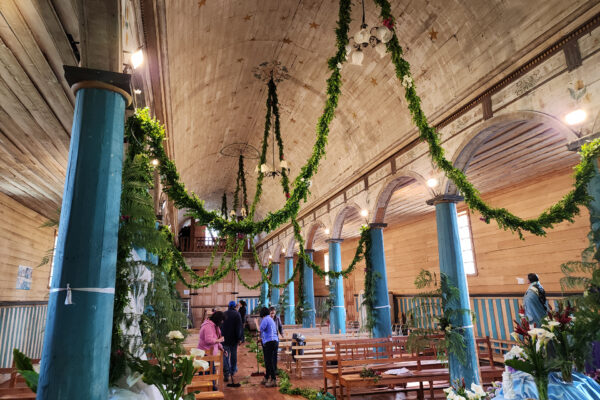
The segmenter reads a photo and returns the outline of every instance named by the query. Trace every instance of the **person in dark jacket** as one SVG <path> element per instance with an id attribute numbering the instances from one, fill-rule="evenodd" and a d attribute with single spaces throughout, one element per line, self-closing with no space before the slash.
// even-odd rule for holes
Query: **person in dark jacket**
<path id="1" fill-rule="evenodd" d="M 240 314 L 236 309 L 236 301 L 230 301 L 228 305 L 228 309 L 225 313 L 226 318 L 223 324 L 222 333 L 224 337 L 223 347 L 225 352 L 224 363 L 224 381 L 228 382 L 230 375 L 232 378 L 237 370 L 237 346 L 242 341 L 243 335 L 243 331 L 242 320 Z"/>
<path id="2" fill-rule="evenodd" d="M 239 310 L 238 308 L 241 318 L 243 327 L 245 327 L 245 321 L 247 313 L 247 310 L 246 303 L 244 300 L 240 300 L 239 303 Z"/>

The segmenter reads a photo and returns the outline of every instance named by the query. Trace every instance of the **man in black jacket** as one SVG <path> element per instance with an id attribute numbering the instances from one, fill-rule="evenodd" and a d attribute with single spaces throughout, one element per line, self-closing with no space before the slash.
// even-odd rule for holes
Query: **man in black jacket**
<path id="1" fill-rule="evenodd" d="M 237 346 L 242 341 L 243 335 L 243 329 L 242 320 L 240 314 L 236 309 L 236 301 L 230 301 L 228 305 L 228 309 L 225 313 L 226 318 L 223 324 L 221 331 L 224 338 L 223 347 L 225 352 L 224 356 L 224 381 L 228 383 L 229 376 L 233 376 L 237 370 Z"/>

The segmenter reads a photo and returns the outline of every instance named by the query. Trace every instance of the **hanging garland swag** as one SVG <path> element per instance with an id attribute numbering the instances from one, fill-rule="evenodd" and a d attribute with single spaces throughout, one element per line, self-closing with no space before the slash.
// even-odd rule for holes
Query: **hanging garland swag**
<path id="1" fill-rule="evenodd" d="M 327 81 L 327 98 L 322 116 L 318 120 L 313 152 L 289 188 L 289 179 L 284 171 L 281 178 L 287 201 L 281 209 L 270 213 L 260 221 L 253 220 L 256 208 L 261 196 L 264 174 L 259 171 L 255 196 L 247 216 L 241 221 L 230 221 L 216 212 L 207 210 L 203 202 L 194 193 L 189 193 L 181 182 L 175 165 L 167 156 L 163 146 L 164 130 L 160 123 L 150 117 L 147 110 L 139 110 L 128 120 L 127 128 L 135 138 L 131 143 L 139 153 L 146 153 L 160 161 L 159 170 L 165 192 L 178 208 L 187 208 L 204 225 L 210 226 L 225 236 L 232 239 L 230 249 L 235 257 L 241 257 L 244 242 L 237 236 L 252 237 L 261 232 L 270 232 L 290 220 L 292 224 L 295 238 L 299 245 L 299 256 L 321 277 L 327 275 L 331 277 L 346 276 L 352 271 L 358 259 L 364 256 L 365 235 L 363 231 L 354 259 L 347 269 L 340 272 L 324 271 L 307 257 L 304 250 L 304 243 L 296 220 L 301 200 L 307 201 L 310 180 L 318 170 L 319 162 L 324 155 L 330 124 L 334 116 L 341 90 L 341 68 L 346 59 L 346 48 L 351 17 L 351 1 L 340 0 L 336 34 L 337 53 L 327 61 L 331 74 Z M 600 138 L 582 146 L 580 163 L 576 166 L 574 188 L 559 201 L 534 219 L 523 219 L 502 208 L 494 208 L 485 203 L 462 171 L 456 168 L 445 158 L 439 135 L 429 124 L 422 109 L 410 71 L 410 65 L 403 57 L 403 50 L 393 29 L 395 20 L 391 13 L 390 3 L 386 0 L 373 0 L 380 8 L 381 19 L 392 28 L 393 37 L 386 45 L 399 80 L 404 88 L 409 111 L 423 141 L 427 143 L 432 161 L 456 186 L 464 197 L 469 209 L 478 211 L 488 223 L 494 219 L 501 228 L 517 232 L 522 239 L 524 231 L 543 236 L 555 224 L 566 220 L 572 222 L 575 215 L 579 214 L 579 206 L 585 205 L 591 200 L 586 186 L 594 175 L 593 159 L 600 155 Z M 275 118 L 275 133 L 279 147 L 279 159 L 283 161 L 283 146 L 279 132 L 280 128 L 277 98 L 274 81 L 270 81 L 263 144 L 260 160 L 261 165 L 266 161 L 267 139 L 271 123 L 271 113 Z M 224 264 L 213 274 L 194 278 L 205 287 L 219 280 L 231 270 L 238 270 L 234 259 Z M 260 283 L 268 281 L 271 286 L 282 287 L 291 281 L 297 272 L 297 265 L 293 276 L 284 284 L 274 286 L 263 272 Z M 182 271 L 189 272 L 181 265 Z"/>

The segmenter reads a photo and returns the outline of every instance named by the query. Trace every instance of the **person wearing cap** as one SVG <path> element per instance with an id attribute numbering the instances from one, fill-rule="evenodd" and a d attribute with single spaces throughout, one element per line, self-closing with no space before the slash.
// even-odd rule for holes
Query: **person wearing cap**
<path id="1" fill-rule="evenodd" d="M 223 324 L 222 331 L 224 338 L 223 346 L 225 351 L 224 364 L 224 381 L 228 383 L 230 375 L 232 378 L 237 370 L 237 348 L 243 337 L 243 329 L 241 316 L 236 309 L 236 301 L 230 301 L 228 305 L 228 309 L 225 313 L 226 318 Z"/>

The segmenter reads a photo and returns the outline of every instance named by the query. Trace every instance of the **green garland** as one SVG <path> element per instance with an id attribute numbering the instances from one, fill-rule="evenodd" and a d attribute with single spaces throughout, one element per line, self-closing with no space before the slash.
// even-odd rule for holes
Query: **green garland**
<path id="1" fill-rule="evenodd" d="M 238 174 L 236 182 L 236 187 L 234 195 L 234 199 L 233 210 L 237 212 L 239 205 L 239 192 L 241 187 L 242 193 L 242 206 L 245 211 L 247 216 L 248 210 L 247 191 L 245 175 L 244 170 L 244 156 L 240 154 L 238 161 Z"/>
<path id="2" fill-rule="evenodd" d="M 227 202 L 227 197 L 225 192 L 224 191 L 222 198 L 221 211 L 221 215 L 223 218 L 227 218 L 228 213 Z"/>
<path id="3" fill-rule="evenodd" d="M 301 396 L 309 400 L 335 400 L 335 398 L 332 394 L 321 391 L 311 388 L 303 388 L 293 387 L 290 381 L 289 375 L 284 370 L 278 369 L 279 381 L 279 392 L 288 395 Z"/>
<path id="4" fill-rule="evenodd" d="M 373 265 L 371 259 L 371 243 L 370 228 L 366 226 L 363 226 L 360 231 L 364 233 L 365 241 L 365 270 L 364 293 L 364 298 L 362 303 L 366 309 L 366 320 L 365 329 L 372 334 L 377 318 L 377 314 L 378 310 L 375 308 L 376 286 L 377 280 L 381 279 L 381 275 L 373 269 Z"/>
<path id="5" fill-rule="evenodd" d="M 421 100 L 417 93 L 411 76 L 410 65 L 403 57 L 403 50 L 394 31 L 392 39 L 386 44 L 396 71 L 396 75 L 401 82 L 405 82 L 405 96 L 412 119 L 420 134 L 420 138 L 428 144 L 430 156 L 435 165 L 445 173 L 448 178 L 452 181 L 463 195 L 468 206 L 472 210 L 477 210 L 488 224 L 493 219 L 498 223 L 499 227 L 516 232 L 523 238 L 522 231 L 527 231 L 535 235 L 542 236 L 546 234 L 545 230 L 551 228 L 556 224 L 566 220 L 572 222 L 575 215 L 579 214 L 579 206 L 586 206 L 590 199 L 587 186 L 594 174 L 593 160 L 600 155 L 600 139 L 595 140 L 588 144 L 583 145 L 580 153 L 582 157 L 581 162 L 576 166 L 574 189 L 567 194 L 558 202 L 543 212 L 535 219 L 523 219 L 502 208 L 494 208 L 486 204 L 461 170 L 454 167 L 451 162 L 444 157 L 444 150 L 441 146 L 441 140 L 437 131 L 429 125 L 426 117 L 421 107 Z M 380 15 L 382 20 L 394 23 L 394 18 L 391 12 L 391 7 L 388 0 L 373 0 L 381 9 Z"/>

